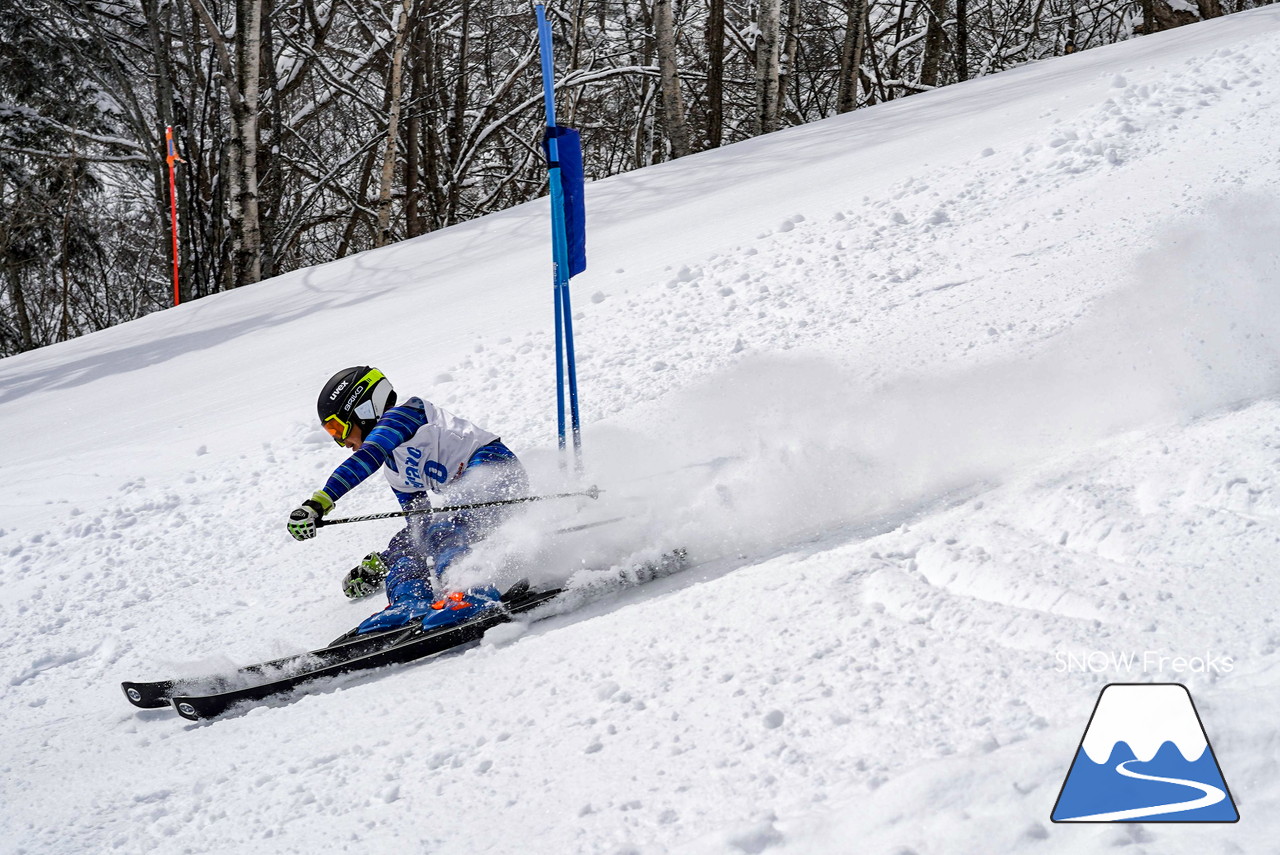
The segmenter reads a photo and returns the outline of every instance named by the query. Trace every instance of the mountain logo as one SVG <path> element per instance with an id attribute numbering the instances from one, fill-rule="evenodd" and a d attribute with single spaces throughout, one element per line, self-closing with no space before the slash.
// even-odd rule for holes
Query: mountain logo
<path id="1" fill-rule="evenodd" d="M 1239 815 L 1188 690 L 1180 683 L 1108 684 L 1100 694 L 1051 815 L 1052 822 L 1237 822 Z"/>

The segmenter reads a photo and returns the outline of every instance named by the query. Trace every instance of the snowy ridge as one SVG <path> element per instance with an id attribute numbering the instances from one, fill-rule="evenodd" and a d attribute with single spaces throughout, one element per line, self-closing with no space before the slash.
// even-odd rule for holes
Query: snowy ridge
<path id="1" fill-rule="evenodd" d="M 352 627 L 380 604 L 342 599 L 339 576 L 394 531 L 394 522 L 333 527 L 303 545 L 284 534 L 283 518 L 342 458 L 313 420 L 315 390 L 338 366 L 374 363 L 398 386 L 494 430 L 529 463 L 539 489 L 562 486 L 555 455 L 546 215 L 540 203 L 199 302 L 0 363 L 0 428 L 11 441 L 0 511 L 0 851 L 43 855 L 117 850 L 206 852 L 659 853 L 910 853 L 1265 852 L 1275 845 L 1266 818 L 1280 802 L 1274 709 L 1280 704 L 1280 469 L 1279 161 L 1274 142 L 1280 106 L 1280 7 L 1270 7 L 954 86 L 589 185 L 590 269 L 573 281 L 589 476 L 603 497 L 528 508 L 458 572 L 458 583 L 506 572 L 596 590 L 676 546 L 697 566 L 535 623 L 508 625 L 474 649 L 409 668 L 320 686 L 317 694 L 198 726 L 126 705 L 118 681 L 199 674 L 312 648 Z M 1102 684 L 1186 682 L 1245 819 L 1229 828 L 1052 827 L 1048 815 Z M 1194 673 L 1062 670 L 1059 655 L 1094 651 L 1233 657 L 1231 671 Z M 377 483 L 343 498 L 344 516 L 389 509 L 390 495 Z M 624 521 L 556 539 L 548 530 L 616 516 Z"/>

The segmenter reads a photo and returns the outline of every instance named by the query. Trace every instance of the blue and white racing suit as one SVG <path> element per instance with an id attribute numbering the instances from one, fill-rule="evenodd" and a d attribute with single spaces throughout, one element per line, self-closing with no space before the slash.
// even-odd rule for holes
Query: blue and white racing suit
<path id="1" fill-rule="evenodd" d="M 416 396 L 387 411 L 364 439 L 361 447 L 333 472 L 323 490 L 335 501 L 382 468 L 401 506 L 406 510 L 429 507 L 428 492 L 441 493 L 448 504 L 465 504 L 521 497 L 528 493 L 527 475 L 515 455 L 500 441 L 499 437 Z M 380 553 L 388 569 L 386 588 L 390 605 L 431 600 L 436 579 L 475 542 L 487 535 L 503 518 L 502 508 L 487 508 L 442 515 L 415 515 L 390 541 L 386 549 Z"/>

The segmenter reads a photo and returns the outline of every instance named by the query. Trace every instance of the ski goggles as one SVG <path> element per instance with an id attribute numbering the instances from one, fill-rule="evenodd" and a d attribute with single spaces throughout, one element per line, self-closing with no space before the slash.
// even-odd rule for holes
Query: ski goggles
<path id="1" fill-rule="evenodd" d="M 324 430 L 332 436 L 337 444 L 342 445 L 350 434 L 351 424 L 340 419 L 338 416 L 334 415 L 327 418 L 322 422 Z"/>

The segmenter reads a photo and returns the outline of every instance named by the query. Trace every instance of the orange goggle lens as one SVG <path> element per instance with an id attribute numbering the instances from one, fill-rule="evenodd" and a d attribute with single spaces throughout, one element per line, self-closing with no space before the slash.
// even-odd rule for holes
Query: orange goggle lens
<path id="1" fill-rule="evenodd" d="M 344 422 L 336 416 L 332 416 L 324 420 L 323 425 L 324 429 L 331 435 L 338 444 L 342 444 L 350 433 L 350 424 Z"/>

